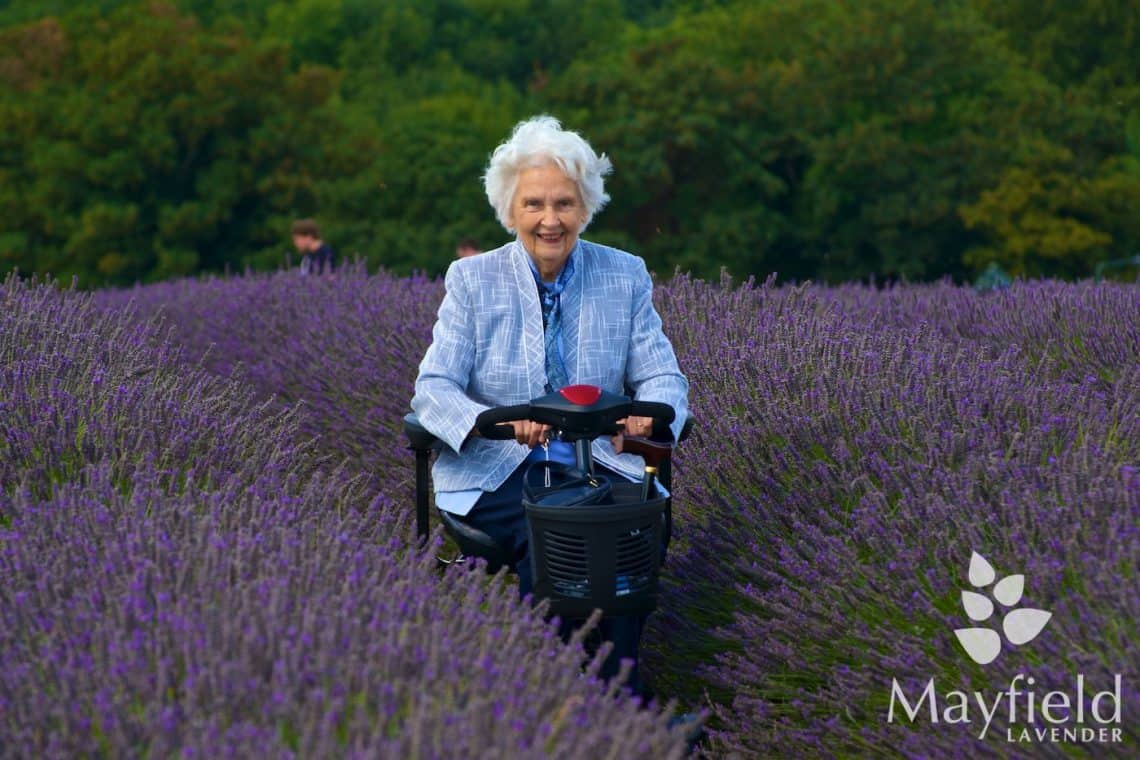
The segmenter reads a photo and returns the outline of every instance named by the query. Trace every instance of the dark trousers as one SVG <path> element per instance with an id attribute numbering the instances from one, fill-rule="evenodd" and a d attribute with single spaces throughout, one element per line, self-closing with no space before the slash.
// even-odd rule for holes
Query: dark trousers
<path id="1" fill-rule="evenodd" d="M 507 550 L 508 555 L 515 558 L 514 568 L 518 575 L 520 597 L 533 592 L 533 580 L 525 514 L 522 504 L 524 474 L 529 463 L 524 461 L 497 490 L 483 494 L 470 513 L 460 519 L 486 534 Z M 599 626 L 586 641 L 587 648 L 592 654 L 603 640 L 612 642 L 613 648 L 602 666 L 601 676 L 608 680 L 618 674 L 622 659 L 631 659 L 634 665 L 626 685 L 636 694 L 645 696 L 638 665 L 639 644 L 647 615 L 628 615 L 603 618 Z M 562 623 L 561 636 L 566 640 L 584 621 L 573 620 Z M 595 463 L 595 471 L 611 478 L 616 482 L 624 481 L 623 477 Z"/>

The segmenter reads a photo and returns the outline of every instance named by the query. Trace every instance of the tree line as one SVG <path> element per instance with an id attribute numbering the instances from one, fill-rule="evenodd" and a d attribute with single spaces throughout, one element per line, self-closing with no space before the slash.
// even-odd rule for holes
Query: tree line
<path id="1" fill-rule="evenodd" d="M 341 255 L 393 270 L 441 272 L 453 256 L 456 239 L 472 236 L 489 248 L 506 240 L 482 192 L 480 175 L 490 152 L 517 120 L 542 111 L 556 115 L 612 158 L 611 205 L 595 219 L 588 237 L 639 253 L 661 274 L 679 268 L 710 277 L 726 266 L 734 274 L 822 280 L 971 278 L 993 262 L 1014 275 L 1084 277 L 1100 262 L 1140 254 L 1140 11 L 1131 0 L 859 0 L 754 0 L 730 2 L 667 0 L 294 0 L 69 3 L 30 0 L 0 5 L 0 271 L 46 272 L 90 286 L 127 284 L 211 271 L 276 268 L 286 261 L 290 221 L 314 216 Z"/>

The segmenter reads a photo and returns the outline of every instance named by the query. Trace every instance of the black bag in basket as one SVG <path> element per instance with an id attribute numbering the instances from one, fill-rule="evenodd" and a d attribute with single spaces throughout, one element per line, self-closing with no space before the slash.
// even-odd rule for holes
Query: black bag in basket
<path id="1" fill-rule="evenodd" d="M 612 484 L 606 476 L 585 473 L 575 467 L 558 462 L 547 460 L 533 462 L 525 471 L 523 487 L 525 500 L 530 503 L 545 506 L 563 506 L 594 505 L 612 503 Z"/>

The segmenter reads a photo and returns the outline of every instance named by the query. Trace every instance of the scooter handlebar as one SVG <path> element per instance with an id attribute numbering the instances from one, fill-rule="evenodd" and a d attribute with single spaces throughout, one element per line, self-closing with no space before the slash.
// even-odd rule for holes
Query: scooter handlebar
<path id="1" fill-rule="evenodd" d="M 671 424 L 675 418 L 675 411 L 673 407 L 668 404 L 657 402 L 633 400 L 631 404 L 629 416 L 650 417 L 666 425 Z"/>
<path id="2" fill-rule="evenodd" d="M 530 404 L 521 404 L 512 406 L 500 407 L 485 410 L 478 415 L 475 425 L 477 431 L 484 438 L 495 440 L 515 440 L 514 428 L 506 423 L 513 421 L 529 419 L 531 412 Z"/>
<path id="3" fill-rule="evenodd" d="M 547 410 L 533 408 L 530 403 L 494 408 L 481 412 L 476 419 L 475 428 L 482 437 L 494 440 L 512 440 L 516 437 L 513 427 L 504 423 L 520 420 L 530 420 L 551 423 L 553 419 L 535 419 L 535 415 L 545 418 L 553 414 Z M 675 410 L 669 405 L 661 402 L 639 401 L 629 401 L 627 416 L 649 417 L 664 425 L 670 424 L 675 418 Z M 602 425 L 600 433 L 614 435 L 622 430 L 615 420 Z"/>

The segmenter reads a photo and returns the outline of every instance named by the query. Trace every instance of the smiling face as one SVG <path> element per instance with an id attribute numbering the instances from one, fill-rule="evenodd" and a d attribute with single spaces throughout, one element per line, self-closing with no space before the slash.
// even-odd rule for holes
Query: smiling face
<path id="1" fill-rule="evenodd" d="M 522 244 L 535 262 L 544 281 L 553 281 L 565 263 L 578 240 L 578 234 L 586 219 L 586 210 L 576 182 L 569 178 L 554 164 L 525 168 L 520 172 L 508 223 L 516 230 Z"/>

